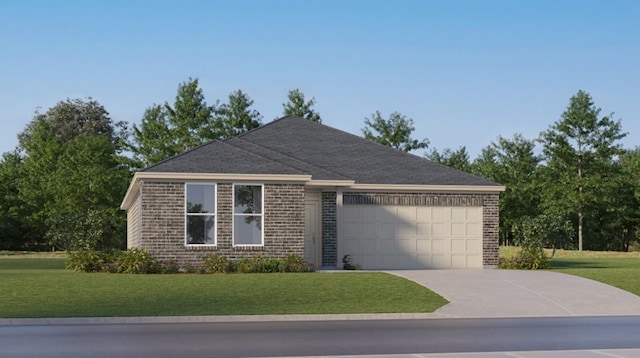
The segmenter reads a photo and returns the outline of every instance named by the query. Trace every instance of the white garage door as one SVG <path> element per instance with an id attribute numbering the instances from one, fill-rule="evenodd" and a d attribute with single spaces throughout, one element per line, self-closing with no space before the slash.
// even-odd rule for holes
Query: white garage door
<path id="1" fill-rule="evenodd" d="M 482 268 L 482 207 L 424 207 L 402 206 L 345 205 L 343 208 L 344 238 L 343 254 L 351 255 L 352 263 L 361 265 L 363 269 L 411 269 L 434 268 Z"/>

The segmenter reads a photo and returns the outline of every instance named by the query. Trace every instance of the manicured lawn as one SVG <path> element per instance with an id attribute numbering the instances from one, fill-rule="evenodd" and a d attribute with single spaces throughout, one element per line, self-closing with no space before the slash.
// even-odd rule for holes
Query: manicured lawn
<path id="1" fill-rule="evenodd" d="M 0 256 L 0 318 L 37 317 L 97 317 L 122 316 L 225 315 L 296 314 L 363 313 L 403 313 L 431 312 L 447 303 L 445 299 L 417 284 L 395 276 L 382 273 L 350 272 L 335 272 L 271 274 L 222 274 L 218 275 L 190 274 L 160 275 L 138 275 L 95 273 L 77 273 L 64 270 L 64 258 L 15 257 Z"/>
<path id="2" fill-rule="evenodd" d="M 567 253 L 559 252 L 554 258 L 551 263 L 551 268 L 556 271 L 588 278 L 614 286 L 640 296 L 640 255 L 637 253 L 611 253 L 607 252 L 599 253 L 590 252 L 576 253 Z"/>
<path id="3" fill-rule="evenodd" d="M 555 271 L 570 274 L 587 278 L 617 287 L 640 296 L 640 252 L 603 252 L 591 251 L 557 250 L 551 262 L 551 269 Z M 500 251 L 500 255 L 504 257 L 515 254 L 514 248 L 507 248 L 501 247 Z M 550 255 L 550 250 L 546 252 Z"/>

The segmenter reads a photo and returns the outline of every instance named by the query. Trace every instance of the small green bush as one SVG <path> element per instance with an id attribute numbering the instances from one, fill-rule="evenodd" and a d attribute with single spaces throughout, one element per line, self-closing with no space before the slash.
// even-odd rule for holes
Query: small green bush
<path id="1" fill-rule="evenodd" d="M 131 248 L 120 253 L 115 262 L 115 272 L 120 273 L 143 274 L 148 273 L 152 273 L 156 271 L 156 259 L 145 249 L 135 248 Z"/>
<path id="2" fill-rule="evenodd" d="M 310 264 L 300 255 L 291 254 L 281 261 L 280 268 L 280 272 L 312 272 L 316 269 Z"/>
<path id="3" fill-rule="evenodd" d="M 207 273 L 227 273 L 233 271 L 232 263 L 225 257 L 217 253 L 214 253 L 205 258 L 204 263 L 204 267 Z"/>
<path id="4" fill-rule="evenodd" d="M 342 261 L 344 270 L 360 270 L 361 268 L 361 266 L 356 264 L 356 265 L 353 264 L 351 258 L 351 256 L 347 254 L 348 255 L 344 255 Z"/>
<path id="5" fill-rule="evenodd" d="M 98 251 L 93 249 L 79 249 L 81 250 L 71 251 L 65 264 L 66 269 L 78 272 L 103 272 L 113 260 L 113 254 L 111 253 Z"/>

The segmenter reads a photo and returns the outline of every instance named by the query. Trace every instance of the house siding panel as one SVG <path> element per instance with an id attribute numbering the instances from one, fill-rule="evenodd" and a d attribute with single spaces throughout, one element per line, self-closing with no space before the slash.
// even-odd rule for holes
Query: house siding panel
<path id="1" fill-rule="evenodd" d="M 141 196 L 139 191 L 131 206 L 127 213 L 127 248 L 140 246 L 141 240 Z"/>

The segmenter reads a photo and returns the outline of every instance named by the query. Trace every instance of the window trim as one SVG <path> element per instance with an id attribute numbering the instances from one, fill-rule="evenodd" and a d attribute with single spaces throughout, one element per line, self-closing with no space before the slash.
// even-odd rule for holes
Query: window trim
<path id="1" fill-rule="evenodd" d="M 217 207 L 218 191 L 218 187 L 217 183 L 213 182 L 185 182 L 184 189 L 184 205 L 183 209 L 184 215 L 184 245 L 187 247 L 217 247 L 218 214 Z M 213 244 L 192 244 L 188 243 L 188 216 L 213 216 L 214 220 L 214 231 Z M 213 213 L 187 213 L 188 193 L 188 185 L 213 186 L 214 192 L 214 200 Z"/>
<path id="2" fill-rule="evenodd" d="M 232 206 L 231 204 L 232 212 L 232 247 L 264 247 L 264 237 L 265 229 L 264 216 L 265 212 L 264 210 L 265 204 L 264 200 L 265 198 L 265 194 L 264 183 L 233 183 L 232 188 Z M 235 213 L 235 190 L 236 186 L 257 186 L 261 187 L 261 214 L 239 214 Z M 235 224 L 236 216 L 249 216 L 260 217 L 262 225 L 261 236 L 261 244 L 236 244 L 235 229 Z"/>

